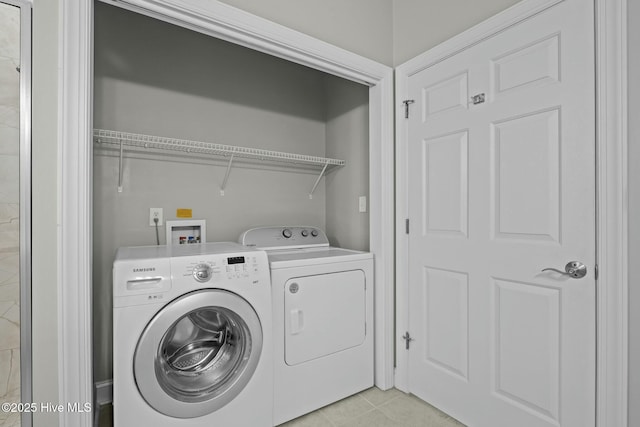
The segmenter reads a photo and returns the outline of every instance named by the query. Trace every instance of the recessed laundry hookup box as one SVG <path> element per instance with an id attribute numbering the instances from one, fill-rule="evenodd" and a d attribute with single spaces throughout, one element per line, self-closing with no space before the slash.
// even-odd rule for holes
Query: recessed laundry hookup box
<path id="1" fill-rule="evenodd" d="M 198 244 L 206 242 L 206 220 L 175 220 L 173 221 L 166 221 L 166 241 L 167 245 Z"/>

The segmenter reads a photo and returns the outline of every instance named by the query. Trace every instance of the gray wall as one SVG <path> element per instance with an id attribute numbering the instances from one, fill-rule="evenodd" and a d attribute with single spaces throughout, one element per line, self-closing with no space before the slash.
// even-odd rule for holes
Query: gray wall
<path id="1" fill-rule="evenodd" d="M 393 0 L 393 64 L 398 65 L 416 56 L 518 2 L 520 0 L 427 0 Z"/>
<path id="2" fill-rule="evenodd" d="M 325 41 L 332 44 L 390 66 L 393 64 L 392 50 L 393 44 L 392 16 L 393 12 L 391 0 L 277 0 L 220 0 L 225 3 Z"/>
<path id="3" fill-rule="evenodd" d="M 347 167 L 339 169 L 326 177 L 326 229 L 330 240 L 333 245 L 352 249 L 369 251 L 369 167 L 368 132 L 369 110 L 368 105 L 369 97 L 368 88 L 330 75 L 326 81 L 327 110 L 326 143 L 327 157 L 343 159 L 347 160 Z M 367 213 L 359 213 L 358 196 L 367 196 Z"/>
<path id="4" fill-rule="evenodd" d="M 518 2 L 519 0 L 354 0 L 347 1 L 337 0 L 320 1 L 313 0 L 220 0 L 226 3 L 291 28 L 302 32 L 390 66 L 402 63 Z"/>
<path id="5" fill-rule="evenodd" d="M 629 426 L 640 426 L 640 286 L 640 272 L 634 268 L 640 257 L 640 124 L 639 118 L 640 114 L 640 66 L 640 2 L 634 1 L 628 1 L 628 79 L 629 91 L 628 95 L 629 109 L 629 130 L 628 137 L 629 144 L 628 161 L 629 183 L 629 290 L 629 416 Z"/>
<path id="6" fill-rule="evenodd" d="M 57 328 L 58 312 L 57 260 L 58 228 L 57 208 L 58 204 L 57 136 L 58 32 L 58 0 L 34 0 L 33 21 L 32 132 L 32 322 L 33 402 L 58 402 L 58 332 Z M 34 414 L 34 426 L 57 426 L 60 414 L 38 412 Z"/>
<path id="7" fill-rule="evenodd" d="M 321 181 L 311 200 L 308 194 L 318 174 L 292 172 L 281 167 L 265 167 L 240 163 L 232 169 L 224 197 L 218 192 L 226 171 L 226 163 L 182 159 L 174 154 L 126 156 L 124 164 L 124 192 L 117 193 L 118 159 L 113 152 L 97 148 L 94 160 L 94 352 L 96 381 L 111 378 L 111 266 L 116 249 L 121 246 L 155 244 L 155 230 L 148 225 L 149 207 L 162 207 L 166 219 L 175 219 L 176 208 L 191 208 L 196 219 L 207 219 L 207 241 L 235 241 L 242 231 L 255 225 L 300 224 L 328 228 L 325 211 L 339 212 L 346 197 L 357 210 L 357 195 L 368 195 L 368 168 L 362 166 L 368 157 L 368 88 L 347 81 L 339 88 L 332 78 L 320 72 L 97 2 L 95 18 L 95 84 L 94 127 L 321 156 L 327 151 L 326 135 L 329 130 L 333 140 L 349 148 L 349 165 L 336 173 L 351 171 L 336 180 L 341 187 L 333 191 L 330 199 L 325 197 L 325 180 Z M 368 213 L 342 219 L 349 232 L 343 241 L 351 247 L 368 247 Z M 333 93 L 341 89 L 339 105 L 329 107 L 326 100 Z M 349 126 L 349 108 L 358 108 L 357 120 Z M 166 243 L 162 226 L 160 243 Z M 357 176 L 355 188 L 348 183 Z M 335 154 L 342 154 L 344 150 L 335 148 Z M 365 111 L 365 121 L 359 118 Z M 327 112 L 332 116 L 327 124 Z"/>

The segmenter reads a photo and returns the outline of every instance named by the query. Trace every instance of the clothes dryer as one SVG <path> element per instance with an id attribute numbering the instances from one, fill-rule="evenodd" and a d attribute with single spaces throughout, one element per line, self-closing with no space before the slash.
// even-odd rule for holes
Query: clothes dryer
<path id="1" fill-rule="evenodd" d="M 125 427 L 139 425 L 159 427 L 168 426 L 199 427 L 214 426 L 273 426 L 272 409 L 273 366 L 271 293 L 268 262 L 265 252 L 249 249 L 235 243 L 209 243 L 196 245 L 119 248 L 113 267 L 113 313 L 114 427 Z"/>
<path id="2" fill-rule="evenodd" d="M 240 237 L 240 244 L 267 250 L 271 270 L 273 310 L 274 368 L 274 421 L 277 425 L 371 387 L 374 380 L 373 353 L 373 255 L 369 253 L 331 247 L 324 231 L 314 227 L 264 227 L 247 230 Z"/>

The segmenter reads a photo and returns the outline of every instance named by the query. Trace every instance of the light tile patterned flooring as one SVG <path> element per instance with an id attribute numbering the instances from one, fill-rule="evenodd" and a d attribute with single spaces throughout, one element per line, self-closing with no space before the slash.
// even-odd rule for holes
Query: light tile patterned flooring
<path id="1" fill-rule="evenodd" d="M 280 427 L 465 427 L 461 423 L 430 405 L 413 396 L 394 389 L 383 391 L 374 387 L 284 424 Z M 101 408 L 99 427 L 108 427 L 112 426 L 111 415 L 111 405 Z"/>
<path id="2" fill-rule="evenodd" d="M 461 423 L 430 405 L 412 395 L 406 394 L 396 389 L 384 391 L 374 387 L 284 424 L 280 427 L 421 427 L 465 427 Z"/>

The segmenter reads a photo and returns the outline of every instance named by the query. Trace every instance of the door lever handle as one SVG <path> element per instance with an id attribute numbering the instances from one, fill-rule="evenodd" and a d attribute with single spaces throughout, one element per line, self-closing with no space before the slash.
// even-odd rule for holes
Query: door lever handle
<path id="1" fill-rule="evenodd" d="M 579 261 L 571 261 L 565 265 L 565 272 L 555 268 L 544 268 L 541 272 L 548 271 L 553 271 L 565 275 L 567 275 L 573 278 L 583 278 L 587 273 L 587 267 Z"/>

